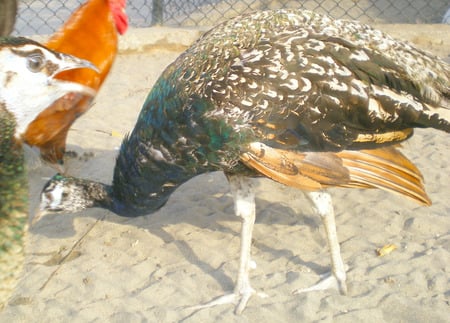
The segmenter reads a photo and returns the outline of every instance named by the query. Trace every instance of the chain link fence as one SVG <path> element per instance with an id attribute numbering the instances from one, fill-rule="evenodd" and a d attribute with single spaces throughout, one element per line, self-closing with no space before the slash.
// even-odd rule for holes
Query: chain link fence
<path id="1" fill-rule="evenodd" d="M 168 26 L 212 26 L 225 19 L 247 12 L 258 10 L 284 8 L 300 8 L 328 14 L 335 18 L 355 19 L 367 23 L 440 23 L 449 8 L 450 0 L 307 0 L 301 1 L 277 0 L 163 0 L 128 0 L 127 11 L 131 27 L 147 27 L 158 24 Z M 40 34 L 52 34 L 84 0 L 20 0 L 15 30 L 15 34 L 25 35 Z"/>

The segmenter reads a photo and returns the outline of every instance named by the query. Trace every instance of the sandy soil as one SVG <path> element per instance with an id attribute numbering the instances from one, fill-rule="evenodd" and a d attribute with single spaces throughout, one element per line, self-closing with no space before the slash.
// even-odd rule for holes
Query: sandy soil
<path id="1" fill-rule="evenodd" d="M 78 214 L 46 216 L 33 227 L 28 236 L 26 263 L 20 280 L 7 306 L 0 315 L 1 322 L 178 322 L 267 322 L 316 321 L 351 322 L 359 321 L 386 322 L 445 322 L 449 317 L 450 269 L 449 144 L 446 134 L 432 130 L 421 130 L 404 145 L 404 151 L 424 173 L 427 191 L 434 203 L 431 207 L 420 207 L 405 199 L 382 191 L 332 190 L 343 257 L 349 267 L 348 274 L 349 296 L 343 296 L 331 291 L 291 295 L 294 289 L 307 287 L 316 282 L 329 268 L 329 255 L 320 221 L 313 213 L 310 205 L 301 192 L 274 184 L 266 180 L 258 180 L 257 214 L 252 255 L 258 266 L 250 273 L 253 287 L 268 294 L 268 298 L 253 297 L 241 317 L 235 316 L 230 305 L 193 312 L 185 307 L 208 301 L 232 289 L 238 263 L 240 221 L 233 216 L 232 201 L 225 178 L 221 173 L 206 174 L 193 179 L 182 186 L 162 209 L 152 215 L 135 218 L 123 218 L 102 209 L 92 209 Z M 111 178 L 115 156 L 123 135 L 132 128 L 145 96 L 164 67 L 176 58 L 183 48 L 199 35 L 197 31 L 152 28 L 144 30 L 133 30 L 122 40 L 121 51 L 113 70 L 91 111 L 77 121 L 70 133 L 68 149 L 77 153 L 77 157 L 67 160 L 68 172 L 72 175 L 109 182 Z M 384 25 L 383 29 L 396 33 L 443 57 L 450 55 L 450 26 L 429 26 Z M 45 182 L 56 171 L 44 165 L 37 165 L 30 172 L 32 205 L 36 207 L 38 194 Z M 392 242 L 399 247 L 387 256 L 377 257 L 375 249 Z"/>

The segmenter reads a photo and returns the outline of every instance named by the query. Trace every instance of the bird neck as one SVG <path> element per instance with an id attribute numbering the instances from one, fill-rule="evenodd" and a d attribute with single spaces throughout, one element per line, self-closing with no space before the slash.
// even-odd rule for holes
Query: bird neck
<path id="1" fill-rule="evenodd" d="M 197 174 L 188 172 L 183 167 L 160 160 L 155 159 L 151 154 L 157 154 L 154 149 L 143 149 L 145 145 L 137 135 L 124 140 L 115 167 L 112 188 L 112 196 L 114 196 L 113 207 L 113 211 L 118 214 L 125 216 L 134 216 L 152 213 L 164 205 L 176 188 L 184 182 Z"/>
<path id="2" fill-rule="evenodd" d="M 115 167 L 113 181 L 113 195 L 117 203 L 117 208 L 122 208 L 128 211 L 133 210 L 139 214 L 153 212 L 162 206 L 177 187 L 194 176 L 209 170 L 207 163 L 193 156 L 191 152 L 195 150 L 191 142 L 194 136 L 188 131 L 185 123 L 189 121 L 182 114 L 186 99 L 177 87 L 177 83 L 163 76 L 157 82 L 145 102 L 133 131 L 122 143 Z M 123 214 L 120 209 L 114 211 Z"/>
<path id="3" fill-rule="evenodd" d="M 98 182 L 91 181 L 85 180 L 81 180 L 77 187 L 81 187 L 83 193 L 87 195 L 83 200 L 86 204 L 83 208 L 96 207 L 100 207 L 109 209 L 113 211 L 115 210 L 116 206 L 112 192 L 111 186 Z"/>
<path id="4" fill-rule="evenodd" d="M 120 206 L 128 210 L 136 206 L 137 212 L 151 212 L 161 207 L 177 187 L 191 178 L 202 173 L 219 170 L 228 171 L 236 167 L 240 153 L 240 144 L 245 141 L 248 131 L 235 131 L 232 124 L 240 122 L 225 122 L 231 117 L 221 113 L 210 116 L 210 112 L 217 107 L 212 100 L 196 94 L 194 86 L 190 83 L 181 81 L 188 67 L 179 67 L 180 63 L 185 64 L 182 57 L 168 67 L 155 84 L 145 102 L 133 131 L 122 143 L 119 155 L 116 162 L 113 181 L 113 195 Z"/>
<path id="5" fill-rule="evenodd" d="M 0 127 L 1 131 L 0 136 L 0 162 L 2 166 L 7 167 L 7 165 L 14 165 L 21 162 L 23 159 L 23 152 L 21 148 L 21 144 L 15 136 L 16 123 L 14 118 L 12 114 L 6 109 L 6 105 L 0 101 Z M 7 175 L 7 172 L 3 173 Z"/>
<path id="6" fill-rule="evenodd" d="M 27 180 L 24 165 L 24 156 L 21 144 L 15 137 L 15 128 L 16 124 L 12 115 L 5 107 L 5 105 L 0 100 L 0 127 L 1 131 L 0 136 L 0 225 L 6 225 L 4 221 L 11 222 L 20 220 L 22 218 L 14 216 L 17 214 L 26 214 L 28 211 L 28 195 Z"/>

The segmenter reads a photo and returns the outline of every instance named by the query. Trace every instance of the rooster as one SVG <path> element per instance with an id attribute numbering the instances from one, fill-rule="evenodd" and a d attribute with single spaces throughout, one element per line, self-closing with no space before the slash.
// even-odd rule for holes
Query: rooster
<path id="1" fill-rule="evenodd" d="M 126 0 L 90 0 L 78 8 L 60 30 L 55 33 L 46 44 L 48 48 L 73 55 L 90 61 L 99 68 L 100 74 L 86 69 L 69 71 L 60 74 L 57 78 L 82 84 L 98 90 L 108 74 L 118 51 L 118 34 L 124 34 L 128 26 L 128 20 L 125 10 Z M 31 146 L 36 146 L 40 149 L 41 157 L 45 160 L 52 163 L 62 163 L 65 150 L 65 143 L 69 128 L 77 118 L 89 109 L 93 98 L 77 94 L 72 94 L 60 99 L 43 111 L 28 127 L 23 138 L 25 142 Z"/>
<path id="2" fill-rule="evenodd" d="M 407 197 L 425 206 L 431 203 L 424 189 L 422 174 L 398 149 L 398 143 L 408 139 L 416 127 L 430 127 L 450 133 L 450 68 L 445 62 L 408 44 L 355 21 L 337 20 L 308 11 L 282 10 L 260 12 L 235 18 L 210 30 L 166 68 L 149 93 L 132 132 L 123 141 L 115 166 L 112 185 L 60 175 L 54 176 L 45 186 L 41 196 L 41 210 L 75 212 L 88 207 L 102 207 L 124 216 L 151 214 L 163 206 L 176 188 L 198 174 L 220 170 L 227 174 L 235 204 L 235 214 L 242 219 L 240 263 L 234 291 L 200 307 L 228 303 L 237 304 L 236 313 L 242 312 L 255 290 L 251 287 L 249 273 L 252 263 L 250 256 L 253 226 L 255 221 L 255 192 L 249 177 L 262 176 L 307 192 L 324 224 L 331 253 L 332 275 L 312 289 L 335 287 L 343 294 L 347 293 L 345 267 L 341 258 L 331 197 L 324 189 L 331 187 L 381 188 Z"/>

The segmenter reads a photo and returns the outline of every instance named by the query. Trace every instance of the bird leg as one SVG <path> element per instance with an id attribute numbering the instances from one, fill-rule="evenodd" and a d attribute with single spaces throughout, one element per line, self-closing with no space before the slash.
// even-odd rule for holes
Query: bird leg
<path id="1" fill-rule="evenodd" d="M 252 233 L 255 220 L 255 194 L 249 178 L 238 176 L 229 176 L 229 181 L 234 200 L 235 214 L 242 218 L 240 257 L 239 269 L 235 287 L 233 292 L 219 297 L 207 303 L 190 308 L 195 310 L 225 304 L 236 304 L 235 313 L 239 315 L 245 308 L 248 301 L 252 295 L 257 292 L 250 286 L 249 273 L 250 269 L 254 268 L 256 265 L 251 259 L 250 255 L 251 251 Z M 268 297 L 263 293 L 257 293 L 260 297 Z"/>
<path id="2" fill-rule="evenodd" d="M 251 268 L 251 250 L 252 234 L 255 221 L 255 194 L 250 179 L 239 176 L 229 177 L 230 185 L 234 200 L 235 206 L 235 212 L 236 216 L 240 216 L 242 220 L 241 237 L 240 262 L 238 276 L 234 290 L 234 294 L 242 297 L 236 308 L 236 313 L 239 314 L 243 311 L 249 299 L 256 291 L 251 287 L 249 277 L 249 272 Z"/>
<path id="3" fill-rule="evenodd" d="M 345 295 L 347 292 L 345 267 L 341 257 L 339 243 L 337 235 L 334 211 L 330 194 L 323 191 L 317 192 L 307 192 L 308 196 L 314 204 L 316 210 L 320 216 L 324 225 L 328 244 L 330 249 L 332 272 L 318 283 L 308 288 L 295 290 L 293 293 L 298 294 L 311 291 L 315 291 L 329 289 L 337 289 L 341 294 Z"/>

